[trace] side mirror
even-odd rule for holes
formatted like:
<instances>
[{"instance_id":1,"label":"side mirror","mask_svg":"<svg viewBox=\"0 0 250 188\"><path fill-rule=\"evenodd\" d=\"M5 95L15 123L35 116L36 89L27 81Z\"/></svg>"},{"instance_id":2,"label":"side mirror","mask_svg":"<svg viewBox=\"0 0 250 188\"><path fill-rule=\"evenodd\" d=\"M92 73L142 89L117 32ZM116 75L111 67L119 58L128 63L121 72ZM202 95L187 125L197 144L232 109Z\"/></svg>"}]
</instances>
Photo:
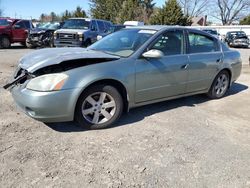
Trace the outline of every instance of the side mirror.
<instances>
[{"instance_id":1,"label":"side mirror","mask_svg":"<svg viewBox=\"0 0 250 188\"><path fill-rule=\"evenodd\" d=\"M143 57L148 58L153 58L158 59L163 57L164 55L162 51L154 49L153 49L151 50L150 50L142 54Z\"/></svg>"}]
</instances>

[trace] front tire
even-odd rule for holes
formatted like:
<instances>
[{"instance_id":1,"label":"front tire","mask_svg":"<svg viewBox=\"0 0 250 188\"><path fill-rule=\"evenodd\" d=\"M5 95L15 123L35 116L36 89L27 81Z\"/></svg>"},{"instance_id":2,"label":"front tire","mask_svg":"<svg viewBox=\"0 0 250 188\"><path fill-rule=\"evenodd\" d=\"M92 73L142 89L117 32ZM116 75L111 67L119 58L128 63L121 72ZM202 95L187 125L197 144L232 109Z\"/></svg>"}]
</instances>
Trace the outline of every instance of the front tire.
<instances>
[{"instance_id":1,"label":"front tire","mask_svg":"<svg viewBox=\"0 0 250 188\"><path fill-rule=\"evenodd\" d=\"M117 89L112 86L108 85L96 85L91 87L84 92L82 94L79 98L76 106L75 117L76 121L82 126L89 129L100 129L108 127L117 121L120 117L123 111L123 101L121 96Z\"/></svg>"},{"instance_id":2,"label":"front tire","mask_svg":"<svg viewBox=\"0 0 250 188\"><path fill-rule=\"evenodd\" d=\"M224 70L222 71L218 74L213 82L213 83L208 93L208 96L213 99L218 99L223 97L227 91L229 87L230 81L230 77L228 72Z\"/></svg>"}]
</instances>

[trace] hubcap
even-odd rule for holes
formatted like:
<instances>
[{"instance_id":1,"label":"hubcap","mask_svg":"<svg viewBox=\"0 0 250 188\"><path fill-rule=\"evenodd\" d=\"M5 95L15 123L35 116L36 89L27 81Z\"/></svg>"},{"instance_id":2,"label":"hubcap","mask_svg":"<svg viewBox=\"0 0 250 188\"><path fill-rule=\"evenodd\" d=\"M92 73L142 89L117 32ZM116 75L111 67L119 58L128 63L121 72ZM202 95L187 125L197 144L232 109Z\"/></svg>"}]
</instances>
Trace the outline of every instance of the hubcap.
<instances>
[{"instance_id":1,"label":"hubcap","mask_svg":"<svg viewBox=\"0 0 250 188\"><path fill-rule=\"evenodd\" d=\"M219 96L223 95L226 91L229 83L228 78L225 74L223 74L219 76L216 83L215 88L215 92L217 96Z\"/></svg>"},{"instance_id":2,"label":"hubcap","mask_svg":"<svg viewBox=\"0 0 250 188\"><path fill-rule=\"evenodd\" d=\"M115 101L112 96L111 96L105 92L97 92L88 96L84 101L82 105L82 114L85 119L86 120L91 123L96 124L101 124L106 122L110 120L114 115L116 111L116 105Z\"/></svg>"}]
</instances>

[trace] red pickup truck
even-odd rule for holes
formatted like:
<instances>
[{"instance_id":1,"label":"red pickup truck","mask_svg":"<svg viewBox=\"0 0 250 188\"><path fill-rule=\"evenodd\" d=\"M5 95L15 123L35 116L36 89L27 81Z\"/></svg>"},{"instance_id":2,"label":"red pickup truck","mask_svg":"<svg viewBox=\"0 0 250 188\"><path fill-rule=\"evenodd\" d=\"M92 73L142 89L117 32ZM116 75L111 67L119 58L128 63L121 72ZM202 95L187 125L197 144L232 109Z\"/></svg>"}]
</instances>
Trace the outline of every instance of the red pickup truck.
<instances>
[{"instance_id":1,"label":"red pickup truck","mask_svg":"<svg viewBox=\"0 0 250 188\"><path fill-rule=\"evenodd\" d=\"M17 42L23 44L21 45L25 45L26 39L28 35L29 30L32 28L33 28L32 22L29 20L25 20L6 18L0 18L0 48L8 48L10 47L12 43L16 43Z\"/></svg>"}]
</instances>

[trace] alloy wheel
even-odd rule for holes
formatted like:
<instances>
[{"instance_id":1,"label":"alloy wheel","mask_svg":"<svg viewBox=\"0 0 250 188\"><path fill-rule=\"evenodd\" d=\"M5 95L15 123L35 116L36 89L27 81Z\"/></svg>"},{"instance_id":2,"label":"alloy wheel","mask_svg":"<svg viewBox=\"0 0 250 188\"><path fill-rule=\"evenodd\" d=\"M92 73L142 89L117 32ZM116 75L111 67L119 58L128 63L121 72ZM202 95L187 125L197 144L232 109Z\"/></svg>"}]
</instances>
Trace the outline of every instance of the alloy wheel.
<instances>
[{"instance_id":1,"label":"alloy wheel","mask_svg":"<svg viewBox=\"0 0 250 188\"><path fill-rule=\"evenodd\" d=\"M114 115L116 111L116 104L114 99L112 96L105 92L97 92L90 95L83 101L82 108L82 114L85 120L93 124L102 124L110 120Z\"/></svg>"},{"instance_id":2,"label":"alloy wheel","mask_svg":"<svg viewBox=\"0 0 250 188\"><path fill-rule=\"evenodd\" d=\"M227 90L229 84L229 80L227 75L223 74L221 74L217 79L214 89L217 96L223 96Z\"/></svg>"}]
</instances>

